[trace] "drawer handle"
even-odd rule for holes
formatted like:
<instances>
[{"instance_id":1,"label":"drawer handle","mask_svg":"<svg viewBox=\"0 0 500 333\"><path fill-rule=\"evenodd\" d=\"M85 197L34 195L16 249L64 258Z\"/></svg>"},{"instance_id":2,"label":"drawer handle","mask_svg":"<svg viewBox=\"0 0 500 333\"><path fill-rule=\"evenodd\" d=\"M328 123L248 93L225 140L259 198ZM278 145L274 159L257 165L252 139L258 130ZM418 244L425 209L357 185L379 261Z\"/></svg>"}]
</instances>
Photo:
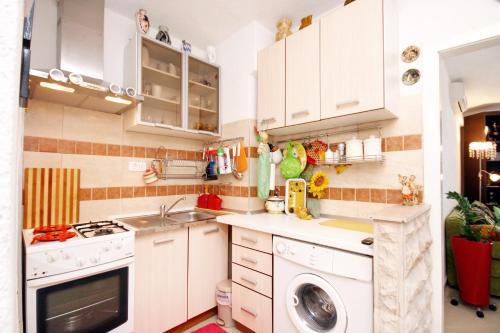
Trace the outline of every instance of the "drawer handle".
<instances>
[{"instance_id":1,"label":"drawer handle","mask_svg":"<svg viewBox=\"0 0 500 333\"><path fill-rule=\"evenodd\" d=\"M241 240L244 241L250 242L251 243L256 244L258 243L258 239L253 238L245 236L241 236Z\"/></svg>"},{"instance_id":2,"label":"drawer handle","mask_svg":"<svg viewBox=\"0 0 500 333\"><path fill-rule=\"evenodd\" d=\"M154 240L154 245L159 245L161 244L170 243L174 241L174 239L165 239L161 240Z\"/></svg>"},{"instance_id":3,"label":"drawer handle","mask_svg":"<svg viewBox=\"0 0 500 333\"><path fill-rule=\"evenodd\" d=\"M350 105L354 105L359 104L359 100L355 99L350 100L340 101L340 102L336 104L337 108L344 106Z\"/></svg>"},{"instance_id":4,"label":"drawer handle","mask_svg":"<svg viewBox=\"0 0 500 333\"><path fill-rule=\"evenodd\" d=\"M258 261L254 259L243 256L241 258L242 261L248 262L255 265L259 262Z\"/></svg>"},{"instance_id":5,"label":"drawer handle","mask_svg":"<svg viewBox=\"0 0 500 333\"><path fill-rule=\"evenodd\" d=\"M252 316L253 317L257 317L257 313L256 313L253 311L245 307L241 306L240 309L244 312Z\"/></svg>"},{"instance_id":6,"label":"drawer handle","mask_svg":"<svg viewBox=\"0 0 500 333\"><path fill-rule=\"evenodd\" d=\"M210 234L213 233L217 233L221 230L218 227L210 230L208 230L204 231L204 235Z\"/></svg>"},{"instance_id":7,"label":"drawer handle","mask_svg":"<svg viewBox=\"0 0 500 333\"><path fill-rule=\"evenodd\" d=\"M261 123L265 124L264 123L268 124L266 123L271 123L276 122L276 118L274 117L270 117L272 118L266 118L262 119Z\"/></svg>"},{"instance_id":8,"label":"drawer handle","mask_svg":"<svg viewBox=\"0 0 500 333\"><path fill-rule=\"evenodd\" d=\"M292 113L292 118L297 118L305 116L308 116L309 115L309 111L307 110L304 110L300 111Z\"/></svg>"},{"instance_id":9,"label":"drawer handle","mask_svg":"<svg viewBox=\"0 0 500 333\"><path fill-rule=\"evenodd\" d=\"M257 282L245 277L241 276L240 279L240 280L248 283L253 285L254 286L258 285L257 284Z\"/></svg>"}]
</instances>

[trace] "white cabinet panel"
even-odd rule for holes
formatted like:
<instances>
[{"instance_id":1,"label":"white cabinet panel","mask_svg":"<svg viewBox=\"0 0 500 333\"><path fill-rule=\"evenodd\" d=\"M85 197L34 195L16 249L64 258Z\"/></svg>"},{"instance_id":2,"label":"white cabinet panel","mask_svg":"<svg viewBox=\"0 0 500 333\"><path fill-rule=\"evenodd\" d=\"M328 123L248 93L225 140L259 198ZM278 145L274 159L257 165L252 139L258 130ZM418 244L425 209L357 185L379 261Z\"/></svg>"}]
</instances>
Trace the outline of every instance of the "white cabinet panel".
<instances>
[{"instance_id":1,"label":"white cabinet panel","mask_svg":"<svg viewBox=\"0 0 500 333\"><path fill-rule=\"evenodd\" d=\"M208 224L189 228L189 257L188 280L188 319L192 318L216 306L216 297L215 299L216 286L219 282L228 278L228 229L226 225L215 223L208 223Z\"/></svg>"},{"instance_id":2,"label":"white cabinet panel","mask_svg":"<svg viewBox=\"0 0 500 333\"><path fill-rule=\"evenodd\" d=\"M358 0L346 6L340 7L321 19L321 115L322 119L384 108L384 41L383 0Z\"/></svg>"},{"instance_id":3,"label":"white cabinet panel","mask_svg":"<svg viewBox=\"0 0 500 333\"><path fill-rule=\"evenodd\" d=\"M257 61L258 77L257 120L260 127L264 129L271 129L285 126L285 40L282 40L259 52Z\"/></svg>"},{"instance_id":4,"label":"white cabinet panel","mask_svg":"<svg viewBox=\"0 0 500 333\"><path fill-rule=\"evenodd\" d=\"M158 333L166 331L186 321L187 317L187 263L188 229L179 229L177 230L136 237L135 268L135 333Z\"/></svg>"},{"instance_id":5,"label":"white cabinet panel","mask_svg":"<svg viewBox=\"0 0 500 333\"><path fill-rule=\"evenodd\" d=\"M320 31L318 22L310 26L293 34L286 38L286 126L320 120L320 114Z\"/></svg>"}]
</instances>

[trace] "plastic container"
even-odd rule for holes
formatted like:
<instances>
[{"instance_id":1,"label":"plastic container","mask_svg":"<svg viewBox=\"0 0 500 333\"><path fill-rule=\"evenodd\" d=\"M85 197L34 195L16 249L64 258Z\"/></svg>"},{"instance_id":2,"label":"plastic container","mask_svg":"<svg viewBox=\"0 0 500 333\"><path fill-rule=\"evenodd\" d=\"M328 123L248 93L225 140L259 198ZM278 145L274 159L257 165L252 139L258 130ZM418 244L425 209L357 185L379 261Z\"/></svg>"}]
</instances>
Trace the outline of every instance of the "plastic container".
<instances>
[{"instance_id":1,"label":"plastic container","mask_svg":"<svg viewBox=\"0 0 500 333\"><path fill-rule=\"evenodd\" d=\"M209 193L208 198L207 208L213 210L221 210L222 208L222 199L216 195L214 194L210 194Z\"/></svg>"},{"instance_id":2,"label":"plastic container","mask_svg":"<svg viewBox=\"0 0 500 333\"><path fill-rule=\"evenodd\" d=\"M232 301L232 290L231 279L227 279L218 283L216 289L216 298L218 309L218 318L217 322L219 325L227 328L235 326L235 322L232 318L232 313L231 309Z\"/></svg>"}]
</instances>

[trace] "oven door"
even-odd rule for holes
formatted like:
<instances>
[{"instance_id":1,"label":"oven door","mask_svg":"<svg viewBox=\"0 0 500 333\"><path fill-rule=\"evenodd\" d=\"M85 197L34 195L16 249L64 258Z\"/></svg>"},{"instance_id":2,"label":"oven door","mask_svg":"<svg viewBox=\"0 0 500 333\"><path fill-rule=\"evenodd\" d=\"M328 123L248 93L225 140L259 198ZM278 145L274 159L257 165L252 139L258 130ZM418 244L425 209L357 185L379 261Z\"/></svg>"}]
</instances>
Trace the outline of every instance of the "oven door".
<instances>
[{"instance_id":1,"label":"oven door","mask_svg":"<svg viewBox=\"0 0 500 333\"><path fill-rule=\"evenodd\" d=\"M27 281L26 304L27 333L59 333L70 332L74 333L97 332L123 332L128 333L133 331L133 257L111 263L97 266L82 270L34 280Z\"/></svg>"}]
</instances>

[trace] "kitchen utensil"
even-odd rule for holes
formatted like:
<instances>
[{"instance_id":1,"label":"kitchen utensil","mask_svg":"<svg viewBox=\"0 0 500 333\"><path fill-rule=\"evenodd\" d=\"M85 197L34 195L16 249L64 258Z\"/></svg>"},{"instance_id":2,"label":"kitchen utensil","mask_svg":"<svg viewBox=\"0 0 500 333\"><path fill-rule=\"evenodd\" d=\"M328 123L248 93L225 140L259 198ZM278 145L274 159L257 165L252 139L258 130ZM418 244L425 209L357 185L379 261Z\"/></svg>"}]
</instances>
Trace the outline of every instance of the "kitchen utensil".
<instances>
[{"instance_id":1,"label":"kitchen utensil","mask_svg":"<svg viewBox=\"0 0 500 333\"><path fill-rule=\"evenodd\" d=\"M158 181L158 178L155 170L151 169L147 169L144 173L143 175L143 179L145 184L150 184L155 182Z\"/></svg>"},{"instance_id":2,"label":"kitchen utensil","mask_svg":"<svg viewBox=\"0 0 500 333\"><path fill-rule=\"evenodd\" d=\"M275 196L273 196L268 199L265 204L265 207L268 213L276 214L280 214L284 212L285 208L285 199L281 197Z\"/></svg>"},{"instance_id":3,"label":"kitchen utensil","mask_svg":"<svg viewBox=\"0 0 500 333\"><path fill-rule=\"evenodd\" d=\"M88 200L88 198L82 198L80 192L80 169L54 168L26 168L24 171L24 189L23 200L24 204L23 217L23 228L34 228L42 226L61 224L71 224L79 222L79 214L80 200ZM67 195L52 195L50 194L64 193ZM56 207L66 207L60 211ZM50 179L58 181L45 181ZM31 195L35 193L39 193L39 195Z\"/></svg>"},{"instance_id":4,"label":"kitchen utensil","mask_svg":"<svg viewBox=\"0 0 500 333\"><path fill-rule=\"evenodd\" d=\"M161 97L163 88L161 85L157 84L152 84L152 95L155 97Z\"/></svg>"},{"instance_id":5,"label":"kitchen utensil","mask_svg":"<svg viewBox=\"0 0 500 333\"><path fill-rule=\"evenodd\" d=\"M237 165L236 170L239 172L243 172L247 170L248 166L248 163L246 154L246 150L244 146L244 141L239 141L237 150L238 148Z\"/></svg>"},{"instance_id":6,"label":"kitchen utensil","mask_svg":"<svg viewBox=\"0 0 500 333\"><path fill-rule=\"evenodd\" d=\"M289 179L286 181L285 194L285 214L294 214L297 207L306 207L306 190L307 188L306 181L302 179Z\"/></svg>"},{"instance_id":7,"label":"kitchen utensil","mask_svg":"<svg viewBox=\"0 0 500 333\"><path fill-rule=\"evenodd\" d=\"M292 148L288 148L290 147L290 144L286 150L285 149L282 156L287 157L290 152L291 152L293 156L299 160L301 169L300 170L301 173L305 168L307 164L307 156L306 151L302 144L296 142L292 142L294 143L291 143Z\"/></svg>"},{"instance_id":8,"label":"kitchen utensil","mask_svg":"<svg viewBox=\"0 0 500 333\"><path fill-rule=\"evenodd\" d=\"M287 153L284 153L285 157L280 164L280 171L282 175L285 179L297 178L303 170L301 167L301 162L294 156L293 152L292 143L288 143ZM300 145L302 148L303 149L302 145ZM305 157L305 150L304 155Z\"/></svg>"},{"instance_id":9,"label":"kitchen utensil","mask_svg":"<svg viewBox=\"0 0 500 333\"><path fill-rule=\"evenodd\" d=\"M274 190L275 188L276 168L276 164L272 163L270 165L270 173L269 188L270 190Z\"/></svg>"},{"instance_id":10,"label":"kitchen utensil","mask_svg":"<svg viewBox=\"0 0 500 333\"><path fill-rule=\"evenodd\" d=\"M243 174L237 171L237 165L236 167L237 161L236 156L238 153L238 144L234 144L232 148L232 168L231 170L234 177L239 180L243 178Z\"/></svg>"},{"instance_id":11,"label":"kitchen utensil","mask_svg":"<svg viewBox=\"0 0 500 333\"><path fill-rule=\"evenodd\" d=\"M367 160L380 160L382 157L381 137L376 137L372 134L371 136L363 141L364 153L364 159Z\"/></svg>"},{"instance_id":12,"label":"kitchen utensil","mask_svg":"<svg viewBox=\"0 0 500 333\"><path fill-rule=\"evenodd\" d=\"M227 174L232 173L232 163L230 153L230 148L228 147L224 147L224 173Z\"/></svg>"},{"instance_id":13,"label":"kitchen utensil","mask_svg":"<svg viewBox=\"0 0 500 333\"><path fill-rule=\"evenodd\" d=\"M259 156L257 170L257 181L258 197L262 200L266 200L269 196L270 167L270 150L268 145L264 143L259 143Z\"/></svg>"},{"instance_id":14,"label":"kitchen utensil","mask_svg":"<svg viewBox=\"0 0 500 333\"><path fill-rule=\"evenodd\" d=\"M358 160L363 159L363 141L354 137L350 140L346 141L346 159L347 161Z\"/></svg>"}]
</instances>

